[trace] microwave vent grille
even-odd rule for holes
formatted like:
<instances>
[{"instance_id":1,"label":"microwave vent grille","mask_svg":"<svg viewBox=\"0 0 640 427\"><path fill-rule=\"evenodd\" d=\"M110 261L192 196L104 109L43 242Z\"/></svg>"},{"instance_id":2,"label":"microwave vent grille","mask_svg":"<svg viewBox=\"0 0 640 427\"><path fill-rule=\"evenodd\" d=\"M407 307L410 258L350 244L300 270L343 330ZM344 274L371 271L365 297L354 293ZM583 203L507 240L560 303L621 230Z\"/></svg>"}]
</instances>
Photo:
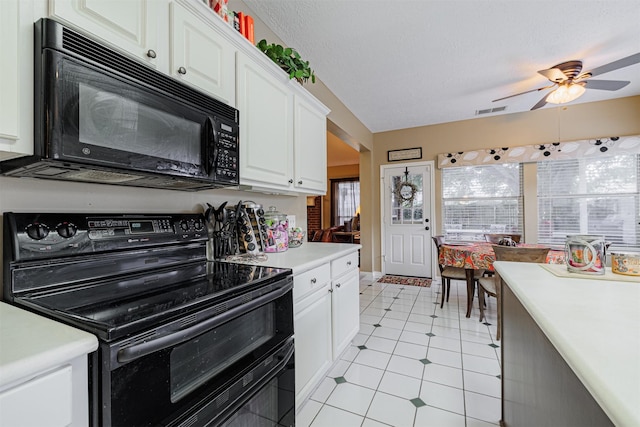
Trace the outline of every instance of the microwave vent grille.
<instances>
[{"instance_id":1,"label":"microwave vent grille","mask_svg":"<svg viewBox=\"0 0 640 427\"><path fill-rule=\"evenodd\" d=\"M221 102L213 102L206 96L159 72L152 69L147 66L103 46L63 26L62 45L63 49L101 65L112 69L141 83L198 106L206 106L209 110L237 123L236 109Z\"/></svg>"}]
</instances>

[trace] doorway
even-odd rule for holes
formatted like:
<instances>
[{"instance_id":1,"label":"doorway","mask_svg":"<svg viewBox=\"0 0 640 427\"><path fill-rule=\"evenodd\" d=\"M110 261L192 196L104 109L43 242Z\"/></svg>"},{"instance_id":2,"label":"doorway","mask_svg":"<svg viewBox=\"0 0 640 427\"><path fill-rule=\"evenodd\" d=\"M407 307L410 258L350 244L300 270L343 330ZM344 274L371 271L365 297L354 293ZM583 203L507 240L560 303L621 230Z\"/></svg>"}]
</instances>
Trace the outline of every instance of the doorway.
<instances>
[{"instance_id":1,"label":"doorway","mask_svg":"<svg viewBox=\"0 0 640 427\"><path fill-rule=\"evenodd\" d=\"M380 175L381 179L381 224L382 269L384 274L424 277L433 277L432 267L434 264L431 238L433 234L432 220L435 216L434 205L435 205L433 184L434 176L434 161L381 165Z\"/></svg>"}]
</instances>

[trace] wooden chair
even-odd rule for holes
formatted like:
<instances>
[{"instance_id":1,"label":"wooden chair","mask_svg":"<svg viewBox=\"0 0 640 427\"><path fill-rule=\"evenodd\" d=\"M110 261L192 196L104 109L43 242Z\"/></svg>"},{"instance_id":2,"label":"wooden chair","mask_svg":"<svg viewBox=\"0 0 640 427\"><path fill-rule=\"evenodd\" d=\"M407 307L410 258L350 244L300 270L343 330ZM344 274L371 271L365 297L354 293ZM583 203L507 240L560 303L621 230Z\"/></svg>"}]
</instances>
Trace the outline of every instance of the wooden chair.
<instances>
[{"instance_id":1,"label":"wooden chair","mask_svg":"<svg viewBox=\"0 0 640 427\"><path fill-rule=\"evenodd\" d=\"M443 265L438 262L440 273L442 280L442 294L441 307L442 309L445 301L445 293L446 295L446 301L449 302L450 288L450 280L461 280L466 282L466 273L464 268L461 268ZM441 235L432 237L434 243L436 247L437 253L439 255L441 245L444 241L444 236ZM484 274L484 270L474 270L474 278L477 282L480 277Z\"/></svg>"},{"instance_id":2,"label":"wooden chair","mask_svg":"<svg viewBox=\"0 0 640 427\"><path fill-rule=\"evenodd\" d=\"M496 261L507 261L537 263L546 263L548 253L551 248L537 248L513 247L493 245ZM484 320L485 316L484 312L485 298L485 293L491 296L496 297L497 303L498 321L496 339L500 341L501 335L501 311L500 278L498 272L494 276L488 277L482 277L478 279L478 286L480 313L480 321Z\"/></svg>"},{"instance_id":3,"label":"wooden chair","mask_svg":"<svg viewBox=\"0 0 640 427\"><path fill-rule=\"evenodd\" d=\"M484 235L487 242L495 244L498 244L501 239L505 237L509 237L516 243L520 243L521 238L521 234L514 234L494 233L490 233Z\"/></svg>"}]
</instances>

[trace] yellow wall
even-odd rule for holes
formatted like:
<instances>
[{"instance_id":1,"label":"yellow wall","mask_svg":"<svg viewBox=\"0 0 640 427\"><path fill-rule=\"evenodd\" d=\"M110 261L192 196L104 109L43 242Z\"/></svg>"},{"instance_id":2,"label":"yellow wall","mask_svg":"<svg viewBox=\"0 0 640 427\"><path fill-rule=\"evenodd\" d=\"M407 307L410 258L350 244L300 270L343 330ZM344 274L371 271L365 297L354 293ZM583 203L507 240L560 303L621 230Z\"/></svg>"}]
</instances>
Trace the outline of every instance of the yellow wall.
<instances>
[{"instance_id":1,"label":"yellow wall","mask_svg":"<svg viewBox=\"0 0 640 427\"><path fill-rule=\"evenodd\" d=\"M423 160L437 160L437 155L442 153L501 147L511 147L560 141L580 140L600 137L634 135L640 134L640 95L616 100L548 108L529 112L503 115L374 134L374 145L372 166L374 175L378 178L381 164L387 164L387 150L422 147ZM380 196L379 179L374 179L370 186L361 185L361 200L363 204L371 207L372 232L370 245L372 249L372 268L364 271L381 271L380 222ZM525 236L534 234L537 215L535 199L535 164L525 166L524 176L525 196L529 196L525 209ZM434 224L436 232L440 232L441 202L441 172L436 168L434 187L436 199L436 218Z\"/></svg>"}]
</instances>

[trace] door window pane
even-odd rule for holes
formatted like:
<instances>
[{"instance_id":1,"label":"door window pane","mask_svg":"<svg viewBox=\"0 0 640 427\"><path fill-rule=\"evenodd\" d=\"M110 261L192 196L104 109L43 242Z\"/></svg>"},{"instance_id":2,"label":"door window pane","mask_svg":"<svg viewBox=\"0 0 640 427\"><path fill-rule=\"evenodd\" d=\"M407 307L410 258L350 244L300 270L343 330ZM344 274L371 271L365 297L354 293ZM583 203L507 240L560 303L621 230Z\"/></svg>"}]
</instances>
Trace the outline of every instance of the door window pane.
<instances>
[{"instance_id":1,"label":"door window pane","mask_svg":"<svg viewBox=\"0 0 640 427\"><path fill-rule=\"evenodd\" d=\"M409 224L421 224L423 219L423 174L413 174L409 173L408 175L400 175L392 176L391 182L392 188L391 198L392 214L392 224L396 225ZM413 192L413 199L409 201L409 186L405 186L406 192L401 197L399 190L405 182L412 184Z\"/></svg>"}]
</instances>

